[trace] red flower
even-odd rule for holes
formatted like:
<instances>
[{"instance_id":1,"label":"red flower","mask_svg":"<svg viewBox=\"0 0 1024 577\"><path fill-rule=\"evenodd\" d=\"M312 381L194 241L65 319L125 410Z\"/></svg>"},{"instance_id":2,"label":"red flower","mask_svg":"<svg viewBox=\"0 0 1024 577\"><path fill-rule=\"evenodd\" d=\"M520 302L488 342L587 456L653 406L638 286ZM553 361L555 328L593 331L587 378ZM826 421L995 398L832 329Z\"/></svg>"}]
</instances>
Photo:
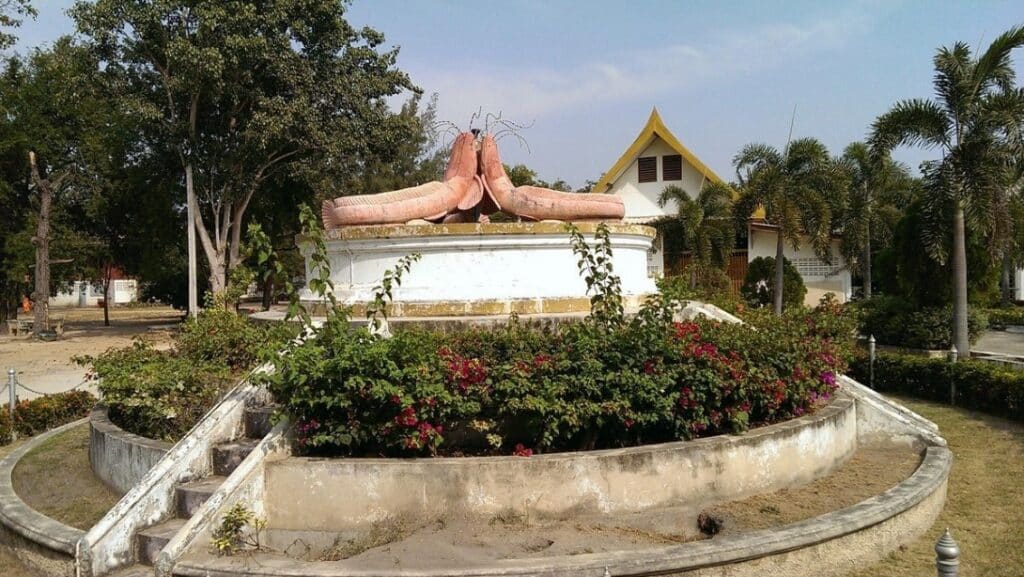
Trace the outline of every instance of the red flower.
<instances>
[{"instance_id":1,"label":"red flower","mask_svg":"<svg viewBox=\"0 0 1024 577\"><path fill-rule=\"evenodd\" d=\"M405 407L394 419L396 423L403 426L412 427L417 426L418 421L414 407Z\"/></svg>"},{"instance_id":2,"label":"red flower","mask_svg":"<svg viewBox=\"0 0 1024 577\"><path fill-rule=\"evenodd\" d=\"M525 447L521 442L515 446L513 454L515 456L525 457L529 457L533 455L533 450Z\"/></svg>"}]
</instances>

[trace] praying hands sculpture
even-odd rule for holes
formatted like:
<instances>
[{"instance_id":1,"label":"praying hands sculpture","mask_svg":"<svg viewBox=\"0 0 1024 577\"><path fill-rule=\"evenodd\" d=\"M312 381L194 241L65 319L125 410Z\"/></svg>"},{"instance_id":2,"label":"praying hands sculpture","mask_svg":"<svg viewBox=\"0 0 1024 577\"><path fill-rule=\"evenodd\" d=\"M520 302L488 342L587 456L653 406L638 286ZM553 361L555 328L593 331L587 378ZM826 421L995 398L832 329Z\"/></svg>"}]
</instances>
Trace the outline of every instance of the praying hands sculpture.
<instances>
[{"instance_id":1,"label":"praying hands sculpture","mask_svg":"<svg viewBox=\"0 0 1024 577\"><path fill-rule=\"evenodd\" d=\"M327 229L356 225L404 224L416 220L435 222L488 222L490 214L499 211L528 220L562 220L569 221L592 220L618 220L624 217L624 205L619 197L603 194L567 193L534 186L514 187L504 170L493 134L486 134L481 138L470 132L462 132L454 141L443 182L436 181L414 187L384 193L342 197L323 202L322 213L324 225Z\"/></svg>"}]
</instances>

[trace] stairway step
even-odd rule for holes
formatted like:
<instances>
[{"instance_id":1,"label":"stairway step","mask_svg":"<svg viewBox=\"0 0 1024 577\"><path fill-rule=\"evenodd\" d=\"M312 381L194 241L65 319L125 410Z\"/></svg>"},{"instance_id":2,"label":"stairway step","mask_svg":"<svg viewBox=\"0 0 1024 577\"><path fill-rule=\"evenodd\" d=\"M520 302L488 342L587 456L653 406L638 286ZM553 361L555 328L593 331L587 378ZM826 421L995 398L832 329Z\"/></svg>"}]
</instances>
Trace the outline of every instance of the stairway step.
<instances>
[{"instance_id":1,"label":"stairway step","mask_svg":"<svg viewBox=\"0 0 1024 577\"><path fill-rule=\"evenodd\" d=\"M233 442L223 444L216 446L212 449L212 456L214 475L229 476L245 458L249 455L260 441L253 439L240 439Z\"/></svg>"},{"instance_id":2,"label":"stairway step","mask_svg":"<svg viewBox=\"0 0 1024 577\"><path fill-rule=\"evenodd\" d=\"M148 565L153 565L160 552L184 525L187 520L179 518L174 518L143 530L137 534L138 556L139 562Z\"/></svg>"},{"instance_id":3,"label":"stairway step","mask_svg":"<svg viewBox=\"0 0 1024 577\"><path fill-rule=\"evenodd\" d=\"M140 565L132 565L127 567L126 567L109 574L108 577L154 577L154 571L152 567Z\"/></svg>"},{"instance_id":4,"label":"stairway step","mask_svg":"<svg viewBox=\"0 0 1024 577\"><path fill-rule=\"evenodd\" d=\"M190 518L209 498L222 484L226 477L214 475L203 479L180 485L176 489L176 493L177 513L179 517L186 518Z\"/></svg>"},{"instance_id":5,"label":"stairway step","mask_svg":"<svg viewBox=\"0 0 1024 577\"><path fill-rule=\"evenodd\" d=\"M268 406L246 408L244 414L244 419L245 433L247 437L255 439L261 439L267 435L273 427L271 418L278 407L270 405Z\"/></svg>"}]
</instances>

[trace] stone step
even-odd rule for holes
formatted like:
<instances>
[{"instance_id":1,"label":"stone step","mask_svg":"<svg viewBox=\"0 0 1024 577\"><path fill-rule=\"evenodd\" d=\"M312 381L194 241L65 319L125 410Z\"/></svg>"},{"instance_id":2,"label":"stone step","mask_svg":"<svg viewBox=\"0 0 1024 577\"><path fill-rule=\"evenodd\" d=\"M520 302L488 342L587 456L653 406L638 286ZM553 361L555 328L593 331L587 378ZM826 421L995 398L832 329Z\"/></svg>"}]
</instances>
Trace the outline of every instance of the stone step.
<instances>
[{"instance_id":1,"label":"stone step","mask_svg":"<svg viewBox=\"0 0 1024 577\"><path fill-rule=\"evenodd\" d=\"M214 475L206 478L180 485L176 489L177 516L184 518L190 518L224 481L226 477Z\"/></svg>"},{"instance_id":2,"label":"stone step","mask_svg":"<svg viewBox=\"0 0 1024 577\"><path fill-rule=\"evenodd\" d=\"M261 439L267 435L273 427L271 418L277 408L276 406L269 406L246 408L244 414L245 435L250 438L257 439Z\"/></svg>"},{"instance_id":3,"label":"stone step","mask_svg":"<svg viewBox=\"0 0 1024 577\"><path fill-rule=\"evenodd\" d=\"M214 474L221 476L229 476L245 458L255 448L259 441L254 439L240 439L233 442L226 443L216 446L212 450L212 457Z\"/></svg>"},{"instance_id":4,"label":"stone step","mask_svg":"<svg viewBox=\"0 0 1024 577\"><path fill-rule=\"evenodd\" d=\"M140 531L137 535L138 559L141 564L153 565L159 554L169 541L181 528L186 523L186 519L174 518Z\"/></svg>"},{"instance_id":5,"label":"stone step","mask_svg":"<svg viewBox=\"0 0 1024 577\"><path fill-rule=\"evenodd\" d=\"M132 565L127 567L126 567L109 574L108 577L154 577L154 570L152 567L141 565Z\"/></svg>"}]
</instances>

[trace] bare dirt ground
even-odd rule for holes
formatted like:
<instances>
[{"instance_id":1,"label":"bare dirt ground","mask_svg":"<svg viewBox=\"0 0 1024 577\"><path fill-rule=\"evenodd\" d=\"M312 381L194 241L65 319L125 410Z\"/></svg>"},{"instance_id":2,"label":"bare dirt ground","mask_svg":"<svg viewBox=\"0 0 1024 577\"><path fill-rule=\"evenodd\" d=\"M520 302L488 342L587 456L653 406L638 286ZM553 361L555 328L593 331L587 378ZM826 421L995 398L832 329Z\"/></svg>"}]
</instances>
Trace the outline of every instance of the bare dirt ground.
<instances>
[{"instance_id":1,"label":"bare dirt ground","mask_svg":"<svg viewBox=\"0 0 1024 577\"><path fill-rule=\"evenodd\" d=\"M81 355L95 355L110 348L128 346L134 337L144 338L158 346L166 346L170 337L170 328L178 324L182 318L182 313L169 307L146 307L142 308L114 308L110 310L111 326L103 327L103 310L96 308L53 309L50 313L65 316L65 331L63 337L54 342L44 342L28 337L0 335L0 379L6 384L7 370L12 367L17 370L19 383L30 389L19 388L19 398L26 399L38 396L34 391L45 393L62 392L78 385L84 380L87 369L74 363L73 357Z\"/></svg>"},{"instance_id":2,"label":"bare dirt ground","mask_svg":"<svg viewBox=\"0 0 1024 577\"><path fill-rule=\"evenodd\" d=\"M530 518L511 510L488 519L476 517L448 517L415 521L396 519L379 524L370 531L353 539L337 538L333 547L316 549L307 546L300 540L289 541L285 534L270 534L271 545L290 543L273 555L262 554L242 556L238 563L254 566L276 557L278 563L286 557L329 563L339 568L369 571L400 567L412 570L478 565L506 559L522 559L652 548L708 538L697 528L697 515L703 511L687 506L677 506L625 515L569 514L562 518ZM851 505L885 491L911 475L920 463L921 452L910 447L872 446L862 448L848 461L830 475L803 486L718 505L707 510L724 520L724 534L783 525L810 518Z\"/></svg>"},{"instance_id":3,"label":"bare dirt ground","mask_svg":"<svg viewBox=\"0 0 1024 577\"><path fill-rule=\"evenodd\" d=\"M88 457L89 429L88 425L76 427L49 440L25 456L13 471L13 483L15 491L26 504L43 514L71 526L87 531L105 515L120 497L106 487L92 472Z\"/></svg>"}]
</instances>

